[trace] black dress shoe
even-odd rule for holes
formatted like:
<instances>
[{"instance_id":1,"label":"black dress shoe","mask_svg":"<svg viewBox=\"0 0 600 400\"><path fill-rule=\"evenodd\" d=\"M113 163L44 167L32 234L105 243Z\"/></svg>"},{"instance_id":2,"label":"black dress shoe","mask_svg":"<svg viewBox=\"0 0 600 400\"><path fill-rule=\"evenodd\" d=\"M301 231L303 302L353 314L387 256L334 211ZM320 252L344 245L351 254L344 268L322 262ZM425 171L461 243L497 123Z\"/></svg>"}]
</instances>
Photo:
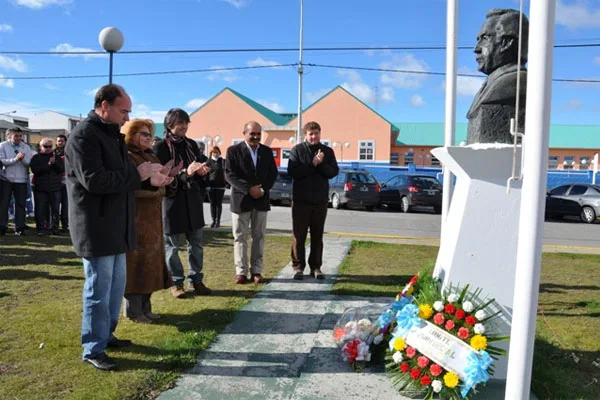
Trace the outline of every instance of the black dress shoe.
<instances>
[{"instance_id":1,"label":"black dress shoe","mask_svg":"<svg viewBox=\"0 0 600 400\"><path fill-rule=\"evenodd\" d=\"M114 337L107 343L107 347L112 348L123 348L132 345L132 341L130 340L122 339L118 339Z\"/></svg>"},{"instance_id":2,"label":"black dress shoe","mask_svg":"<svg viewBox=\"0 0 600 400\"><path fill-rule=\"evenodd\" d=\"M98 355L92 358L85 359L84 361L90 364L96 368L100 370L107 371L115 370L117 367L117 363L103 352Z\"/></svg>"}]
</instances>

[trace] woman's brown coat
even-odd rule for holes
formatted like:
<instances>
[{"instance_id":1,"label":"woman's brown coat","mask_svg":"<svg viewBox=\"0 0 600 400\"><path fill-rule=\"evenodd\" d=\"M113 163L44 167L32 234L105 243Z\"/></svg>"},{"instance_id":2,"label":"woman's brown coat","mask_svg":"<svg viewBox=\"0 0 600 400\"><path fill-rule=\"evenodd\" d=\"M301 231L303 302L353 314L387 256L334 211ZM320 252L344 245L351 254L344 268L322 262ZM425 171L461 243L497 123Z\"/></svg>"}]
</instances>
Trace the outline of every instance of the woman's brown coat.
<instances>
[{"instance_id":1,"label":"woman's brown coat","mask_svg":"<svg viewBox=\"0 0 600 400\"><path fill-rule=\"evenodd\" d=\"M126 255L127 267L127 280L125 294L147 294L167 288L172 284L166 265L162 221L162 199L164 195L164 188L159 189L143 184L141 189L136 191L136 211L135 222L137 234L137 248ZM151 150L144 151L134 145L128 145L128 152L129 156L136 166L147 161L159 163L158 159Z\"/></svg>"}]
</instances>

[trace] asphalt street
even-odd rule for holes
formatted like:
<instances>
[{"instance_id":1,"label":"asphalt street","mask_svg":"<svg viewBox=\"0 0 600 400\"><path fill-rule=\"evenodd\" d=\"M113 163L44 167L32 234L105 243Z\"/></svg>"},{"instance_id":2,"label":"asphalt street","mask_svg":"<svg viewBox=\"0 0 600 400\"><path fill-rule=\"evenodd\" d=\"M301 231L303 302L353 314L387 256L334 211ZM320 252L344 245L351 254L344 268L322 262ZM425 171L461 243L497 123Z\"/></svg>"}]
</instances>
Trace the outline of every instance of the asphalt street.
<instances>
[{"instance_id":1,"label":"asphalt street","mask_svg":"<svg viewBox=\"0 0 600 400\"><path fill-rule=\"evenodd\" d=\"M360 209L345 209L337 210L329 208L325 231L333 236L385 241L435 245L439 244L441 217L426 209L413 213L406 214L385 209L371 212ZM582 223L575 219L567 219L559 221L544 222L544 251L571 251L589 253L600 253L600 222L589 224ZM272 230L291 231L291 208L284 206L274 206L269 214L267 227ZM231 218L228 204L223 205L222 225L231 225ZM210 206L205 203L204 214L208 226L210 223ZM482 235L489 229L482 220Z\"/></svg>"}]
</instances>

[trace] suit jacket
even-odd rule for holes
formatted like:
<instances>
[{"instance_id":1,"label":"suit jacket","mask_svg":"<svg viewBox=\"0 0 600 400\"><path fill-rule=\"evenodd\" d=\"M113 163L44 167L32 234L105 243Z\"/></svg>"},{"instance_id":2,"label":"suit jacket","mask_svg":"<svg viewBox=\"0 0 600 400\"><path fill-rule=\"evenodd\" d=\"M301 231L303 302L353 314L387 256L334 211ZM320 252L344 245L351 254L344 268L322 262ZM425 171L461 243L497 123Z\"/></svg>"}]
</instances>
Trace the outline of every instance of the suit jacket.
<instances>
[{"instance_id":1,"label":"suit jacket","mask_svg":"<svg viewBox=\"0 0 600 400\"><path fill-rule=\"evenodd\" d=\"M227 181L231 186L231 193L230 204L231 212L236 213L246 212L255 209L259 211L270 211L269 192L277 177L277 169L271 148L261 144L258 149L257 166L254 166L250 152L245 142L241 142L228 148L225 165L225 177ZM260 199L254 199L248 194L251 187L259 184L263 186L264 194Z\"/></svg>"}]
</instances>

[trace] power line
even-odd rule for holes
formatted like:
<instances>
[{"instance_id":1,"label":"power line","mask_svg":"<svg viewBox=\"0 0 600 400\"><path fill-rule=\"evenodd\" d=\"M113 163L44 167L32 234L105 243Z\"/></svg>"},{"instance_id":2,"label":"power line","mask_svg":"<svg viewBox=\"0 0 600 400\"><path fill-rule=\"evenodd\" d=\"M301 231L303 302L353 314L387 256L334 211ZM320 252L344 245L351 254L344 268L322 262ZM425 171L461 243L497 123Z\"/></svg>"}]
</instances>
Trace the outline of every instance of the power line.
<instances>
[{"instance_id":1,"label":"power line","mask_svg":"<svg viewBox=\"0 0 600 400\"><path fill-rule=\"evenodd\" d=\"M258 66L230 67L184 70L140 72L113 74L113 76L120 76L122 77L135 76L169 75L193 73L212 72L219 72L245 70L262 69L289 67L296 67L299 63L289 63L285 64ZM335 65L308 63L303 63L304 66L320 68L339 69L378 72L385 72L437 76L446 76L445 72L426 71L399 69L351 66ZM109 76L105 74L95 74L93 75L80 75L50 76L2 77L2 79L23 80L35 80L68 79L103 78ZM580 83L600 83L600 79L578 79L554 78L553 82ZM482 75L462 73L458 73L457 76L465 77L486 78Z\"/></svg>"},{"instance_id":2,"label":"power line","mask_svg":"<svg viewBox=\"0 0 600 400\"><path fill-rule=\"evenodd\" d=\"M130 54L134 55L143 54L211 53L241 53L264 52L297 52L299 48L243 48L239 49L191 49L169 50L128 50L120 51L119 54ZM437 46L392 46L362 47L313 47L303 48L303 51L390 51L408 50L413 51L446 50L446 46L439 45ZM25 55L69 55L73 56L82 55L104 55L108 53L101 51L22 51L0 50L0 54ZM555 44L553 48L577 48L600 47L600 43L594 43L580 44L573 43L569 44ZM472 50L474 46L457 46L458 50Z\"/></svg>"}]
</instances>

